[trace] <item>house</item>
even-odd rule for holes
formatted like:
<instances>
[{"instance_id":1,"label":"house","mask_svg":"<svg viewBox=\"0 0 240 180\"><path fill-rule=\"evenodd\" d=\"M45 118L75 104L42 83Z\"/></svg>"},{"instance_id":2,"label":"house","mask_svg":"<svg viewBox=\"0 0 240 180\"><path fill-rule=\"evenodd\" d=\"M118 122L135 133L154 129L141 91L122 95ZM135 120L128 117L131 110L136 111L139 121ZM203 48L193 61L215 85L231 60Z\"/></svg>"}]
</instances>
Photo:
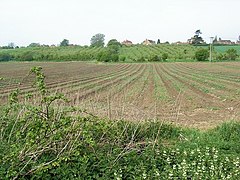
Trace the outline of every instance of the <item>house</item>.
<instances>
[{"instance_id":1,"label":"house","mask_svg":"<svg viewBox=\"0 0 240 180\"><path fill-rule=\"evenodd\" d=\"M156 42L152 40L147 39L141 43L144 45L151 45L156 44Z\"/></svg>"},{"instance_id":2,"label":"house","mask_svg":"<svg viewBox=\"0 0 240 180\"><path fill-rule=\"evenodd\" d=\"M219 40L214 40L213 43L214 44L229 45L235 44L235 42L233 42L230 40L222 40L220 37Z\"/></svg>"},{"instance_id":3,"label":"house","mask_svg":"<svg viewBox=\"0 0 240 180\"><path fill-rule=\"evenodd\" d=\"M120 44L124 45L129 46L133 45L132 41L126 40L125 40Z\"/></svg>"}]
</instances>

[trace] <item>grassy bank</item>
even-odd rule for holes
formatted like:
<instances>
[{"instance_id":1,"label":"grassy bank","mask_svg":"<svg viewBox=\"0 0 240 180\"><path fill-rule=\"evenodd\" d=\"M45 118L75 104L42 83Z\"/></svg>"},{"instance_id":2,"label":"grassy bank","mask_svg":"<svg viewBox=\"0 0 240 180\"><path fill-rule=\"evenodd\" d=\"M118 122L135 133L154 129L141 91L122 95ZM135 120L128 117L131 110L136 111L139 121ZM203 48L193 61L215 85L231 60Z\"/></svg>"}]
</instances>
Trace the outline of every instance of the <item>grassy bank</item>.
<instances>
[{"instance_id":1,"label":"grassy bank","mask_svg":"<svg viewBox=\"0 0 240 180\"><path fill-rule=\"evenodd\" d=\"M169 124L164 124L152 121L144 122L113 121L106 119L101 119L91 116L82 117L70 116L58 111L51 115L48 119L44 118L37 112L33 112L36 106L30 111L21 106L17 108L6 116L1 116L1 130L0 161L1 163L0 174L1 179L10 179L14 178L27 179L95 179L141 179L178 178L183 179L187 178L200 179L222 179L226 178L237 179L240 177L239 165L240 137L240 124L235 122L224 124L214 129L204 132L192 129L185 129Z\"/></svg>"}]
</instances>

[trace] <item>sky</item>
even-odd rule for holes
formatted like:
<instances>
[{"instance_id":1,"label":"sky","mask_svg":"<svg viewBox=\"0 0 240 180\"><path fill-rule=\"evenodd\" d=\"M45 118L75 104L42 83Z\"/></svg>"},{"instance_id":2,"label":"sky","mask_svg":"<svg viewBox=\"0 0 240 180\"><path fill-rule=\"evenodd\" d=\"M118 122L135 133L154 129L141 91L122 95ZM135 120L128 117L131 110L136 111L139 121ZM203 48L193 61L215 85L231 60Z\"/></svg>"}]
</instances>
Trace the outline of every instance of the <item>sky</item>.
<instances>
[{"instance_id":1,"label":"sky","mask_svg":"<svg viewBox=\"0 0 240 180\"><path fill-rule=\"evenodd\" d=\"M172 42L180 41L185 42L194 35L194 32L199 29L203 32L201 36L208 42L210 37L215 36L236 41L240 34L239 12L240 4L240 0L0 0L0 46L7 45L12 42L19 46L26 46L31 43L50 44L58 44L64 39L68 39L71 44L89 45L91 37L98 33L105 34L105 42L111 39L116 39L121 42L126 39L130 40L134 43L140 43L146 39L156 40L159 39L163 42L167 41Z\"/></svg>"}]
</instances>

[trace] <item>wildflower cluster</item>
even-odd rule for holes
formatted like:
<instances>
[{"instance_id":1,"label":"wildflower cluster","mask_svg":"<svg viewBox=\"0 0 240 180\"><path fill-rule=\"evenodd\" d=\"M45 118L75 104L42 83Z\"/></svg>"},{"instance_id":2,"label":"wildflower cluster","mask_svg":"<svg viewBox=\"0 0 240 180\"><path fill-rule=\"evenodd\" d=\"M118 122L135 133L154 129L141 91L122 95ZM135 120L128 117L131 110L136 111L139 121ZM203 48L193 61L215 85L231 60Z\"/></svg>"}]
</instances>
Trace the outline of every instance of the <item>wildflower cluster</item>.
<instances>
[{"instance_id":1,"label":"wildflower cluster","mask_svg":"<svg viewBox=\"0 0 240 180\"><path fill-rule=\"evenodd\" d=\"M170 150L169 152L163 151L163 154L165 165L163 174L170 179L174 179L178 178L185 179L210 179L214 178L225 179L239 178L240 174L239 157L235 158L226 157L224 158L220 156L218 151L216 148L212 148L206 147L207 148L186 151L180 152L179 148L175 150Z\"/></svg>"}]
</instances>

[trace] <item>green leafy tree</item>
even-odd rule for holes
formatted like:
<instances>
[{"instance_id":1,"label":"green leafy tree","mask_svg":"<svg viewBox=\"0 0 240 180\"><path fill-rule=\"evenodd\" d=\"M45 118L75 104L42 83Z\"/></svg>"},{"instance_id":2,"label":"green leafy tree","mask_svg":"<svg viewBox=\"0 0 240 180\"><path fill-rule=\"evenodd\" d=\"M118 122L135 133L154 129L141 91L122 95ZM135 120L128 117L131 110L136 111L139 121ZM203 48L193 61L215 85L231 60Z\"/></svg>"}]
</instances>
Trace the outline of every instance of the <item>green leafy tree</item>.
<instances>
[{"instance_id":1,"label":"green leafy tree","mask_svg":"<svg viewBox=\"0 0 240 180\"><path fill-rule=\"evenodd\" d=\"M157 44L160 44L160 39L158 39L157 42Z\"/></svg>"},{"instance_id":2,"label":"green leafy tree","mask_svg":"<svg viewBox=\"0 0 240 180\"><path fill-rule=\"evenodd\" d=\"M30 43L28 47L40 47L41 46L40 43L31 43L31 45Z\"/></svg>"},{"instance_id":3,"label":"green leafy tree","mask_svg":"<svg viewBox=\"0 0 240 180\"><path fill-rule=\"evenodd\" d=\"M208 49L201 48L199 49L195 52L195 59L199 61L206 61L207 60L209 56L209 52Z\"/></svg>"},{"instance_id":4,"label":"green leafy tree","mask_svg":"<svg viewBox=\"0 0 240 180\"><path fill-rule=\"evenodd\" d=\"M99 53L97 58L98 60L99 61L110 62L112 62L110 61L115 62L119 61L119 50L121 46L121 42L120 44L116 39L111 39L108 43L106 49L105 47L105 51Z\"/></svg>"},{"instance_id":5,"label":"green leafy tree","mask_svg":"<svg viewBox=\"0 0 240 180\"><path fill-rule=\"evenodd\" d=\"M99 61L106 62L115 62L119 61L119 54L112 51L112 49L108 48L106 48L105 51L100 52L97 57L98 62Z\"/></svg>"},{"instance_id":6,"label":"green leafy tree","mask_svg":"<svg viewBox=\"0 0 240 180\"><path fill-rule=\"evenodd\" d=\"M69 40L65 39L60 43L60 46L69 46Z\"/></svg>"},{"instance_id":7,"label":"green leafy tree","mask_svg":"<svg viewBox=\"0 0 240 180\"><path fill-rule=\"evenodd\" d=\"M201 36L199 35L203 33L199 30L196 30L195 33L195 35L191 38L190 43L194 45L204 44L205 43Z\"/></svg>"},{"instance_id":8,"label":"green leafy tree","mask_svg":"<svg viewBox=\"0 0 240 180\"><path fill-rule=\"evenodd\" d=\"M107 43L107 47L114 46L122 47L120 46L122 46L120 42L119 43L116 39L112 39L108 41L110 42Z\"/></svg>"},{"instance_id":9,"label":"green leafy tree","mask_svg":"<svg viewBox=\"0 0 240 180\"><path fill-rule=\"evenodd\" d=\"M105 39L105 35L100 33L99 33L95 35L91 38L91 46L94 47L103 47L105 43L104 44Z\"/></svg>"}]
</instances>

